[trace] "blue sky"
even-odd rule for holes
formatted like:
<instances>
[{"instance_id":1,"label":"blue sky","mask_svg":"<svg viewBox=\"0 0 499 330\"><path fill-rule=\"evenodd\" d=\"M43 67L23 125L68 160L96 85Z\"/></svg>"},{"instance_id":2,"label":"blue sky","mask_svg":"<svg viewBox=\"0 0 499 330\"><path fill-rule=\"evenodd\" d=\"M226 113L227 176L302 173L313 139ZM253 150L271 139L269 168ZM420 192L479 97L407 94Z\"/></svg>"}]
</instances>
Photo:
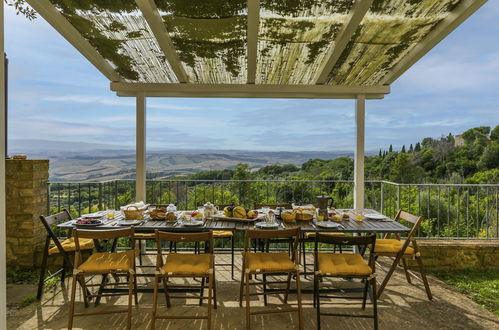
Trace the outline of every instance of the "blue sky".
<instances>
[{"instance_id":1,"label":"blue sky","mask_svg":"<svg viewBox=\"0 0 499 330\"><path fill-rule=\"evenodd\" d=\"M135 142L135 104L133 98L119 98L109 90L109 82L62 37L39 16L34 22L14 14L12 7L5 7L6 50L9 60L9 138L102 143L133 147ZM474 126L494 126L499 124L499 1L489 1L477 12L393 84L391 93L382 100L368 101L366 105L366 150L373 150L417 142L428 136L437 138L450 132L456 134ZM215 99L152 99L148 100L147 147L164 149L187 148L204 149L295 150L354 151L354 102L350 100Z\"/></svg>"}]
</instances>

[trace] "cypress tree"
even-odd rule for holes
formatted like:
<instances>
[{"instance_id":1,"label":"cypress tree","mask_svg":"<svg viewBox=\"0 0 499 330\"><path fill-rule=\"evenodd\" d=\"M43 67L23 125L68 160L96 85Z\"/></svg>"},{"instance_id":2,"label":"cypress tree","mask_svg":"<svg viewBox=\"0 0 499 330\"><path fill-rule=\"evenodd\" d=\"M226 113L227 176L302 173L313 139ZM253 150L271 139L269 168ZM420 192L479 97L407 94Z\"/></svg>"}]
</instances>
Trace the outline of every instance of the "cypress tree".
<instances>
[{"instance_id":1,"label":"cypress tree","mask_svg":"<svg viewBox=\"0 0 499 330\"><path fill-rule=\"evenodd\" d=\"M379 153L379 157L382 157L382 152L380 148Z\"/></svg>"},{"instance_id":2,"label":"cypress tree","mask_svg":"<svg viewBox=\"0 0 499 330\"><path fill-rule=\"evenodd\" d=\"M391 153L393 152L393 147L390 143L389 150L388 152Z\"/></svg>"},{"instance_id":3,"label":"cypress tree","mask_svg":"<svg viewBox=\"0 0 499 330\"><path fill-rule=\"evenodd\" d=\"M406 153L406 149L404 144L401 150L401 153Z\"/></svg>"},{"instance_id":4,"label":"cypress tree","mask_svg":"<svg viewBox=\"0 0 499 330\"><path fill-rule=\"evenodd\" d=\"M421 145L418 141L418 143L416 143L414 150L416 152L420 152L421 150Z\"/></svg>"},{"instance_id":5,"label":"cypress tree","mask_svg":"<svg viewBox=\"0 0 499 330\"><path fill-rule=\"evenodd\" d=\"M409 149L409 153L412 153L414 151L412 143L411 142Z\"/></svg>"}]
</instances>

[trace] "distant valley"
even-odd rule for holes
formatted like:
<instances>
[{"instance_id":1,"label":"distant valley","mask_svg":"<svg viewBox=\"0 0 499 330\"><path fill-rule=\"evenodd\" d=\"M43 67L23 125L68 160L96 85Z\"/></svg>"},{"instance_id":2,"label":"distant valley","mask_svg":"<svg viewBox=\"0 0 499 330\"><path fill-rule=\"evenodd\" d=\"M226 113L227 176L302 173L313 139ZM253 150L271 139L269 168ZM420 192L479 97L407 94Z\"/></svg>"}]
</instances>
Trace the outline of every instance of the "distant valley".
<instances>
[{"instance_id":1,"label":"distant valley","mask_svg":"<svg viewBox=\"0 0 499 330\"><path fill-rule=\"evenodd\" d=\"M117 179L135 179L135 153L130 148L112 145L75 142L70 142L19 140L10 140L9 145L9 155L25 154L31 159L50 159L50 180L54 182L77 181L99 181ZM148 177L157 179L191 174L211 170L232 169L239 163L247 163L251 169L257 169L269 165L293 164L298 166L310 159L316 158L325 159L332 159L342 156L352 156L351 152L336 152L302 151L293 152L279 151L274 152L262 151L228 150L150 150L147 155L147 165Z\"/></svg>"}]
</instances>

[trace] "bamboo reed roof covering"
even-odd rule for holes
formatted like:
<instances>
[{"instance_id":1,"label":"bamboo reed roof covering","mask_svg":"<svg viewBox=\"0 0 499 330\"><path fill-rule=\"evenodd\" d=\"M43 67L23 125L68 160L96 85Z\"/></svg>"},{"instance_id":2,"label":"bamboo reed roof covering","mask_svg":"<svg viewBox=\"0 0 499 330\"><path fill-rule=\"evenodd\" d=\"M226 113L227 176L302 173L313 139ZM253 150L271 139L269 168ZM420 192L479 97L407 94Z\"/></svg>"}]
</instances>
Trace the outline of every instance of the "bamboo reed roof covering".
<instances>
[{"instance_id":1,"label":"bamboo reed roof covering","mask_svg":"<svg viewBox=\"0 0 499 330\"><path fill-rule=\"evenodd\" d=\"M251 92L273 94L279 97L299 95L301 90L310 97L336 90L336 96L350 97L361 92L374 99L389 92L389 85L482 5L486 0L190 0L28 0L31 6L67 39L112 82L111 88L121 95L130 95L140 91L159 96L166 90L188 95L209 96L223 90L243 95Z\"/></svg>"}]
</instances>

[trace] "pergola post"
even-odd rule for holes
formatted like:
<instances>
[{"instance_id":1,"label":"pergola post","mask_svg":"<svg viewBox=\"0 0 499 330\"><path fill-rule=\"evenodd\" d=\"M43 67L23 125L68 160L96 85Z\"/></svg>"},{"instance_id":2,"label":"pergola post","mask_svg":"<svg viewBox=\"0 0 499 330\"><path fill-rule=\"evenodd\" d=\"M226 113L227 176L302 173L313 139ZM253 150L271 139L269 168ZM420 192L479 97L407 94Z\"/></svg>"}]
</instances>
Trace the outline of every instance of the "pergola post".
<instances>
[{"instance_id":1,"label":"pergola post","mask_svg":"<svg viewBox=\"0 0 499 330\"><path fill-rule=\"evenodd\" d=\"M139 93L136 97L136 201L146 201L146 131L146 99L143 93Z\"/></svg>"},{"instance_id":2,"label":"pergola post","mask_svg":"<svg viewBox=\"0 0 499 330\"><path fill-rule=\"evenodd\" d=\"M7 304L6 299L6 226L5 220L6 218L5 199L5 125L5 102L6 98L5 91L5 68L4 64L5 59L4 48L4 1L0 1L0 155L3 159L0 163L0 329L7 329L6 316L6 308Z\"/></svg>"},{"instance_id":3,"label":"pergola post","mask_svg":"<svg viewBox=\"0 0 499 330\"><path fill-rule=\"evenodd\" d=\"M358 94L356 100L356 111L355 115L356 125L356 145L354 157L354 209L364 209L364 151L365 146L364 142L365 138L365 94Z\"/></svg>"}]
</instances>

